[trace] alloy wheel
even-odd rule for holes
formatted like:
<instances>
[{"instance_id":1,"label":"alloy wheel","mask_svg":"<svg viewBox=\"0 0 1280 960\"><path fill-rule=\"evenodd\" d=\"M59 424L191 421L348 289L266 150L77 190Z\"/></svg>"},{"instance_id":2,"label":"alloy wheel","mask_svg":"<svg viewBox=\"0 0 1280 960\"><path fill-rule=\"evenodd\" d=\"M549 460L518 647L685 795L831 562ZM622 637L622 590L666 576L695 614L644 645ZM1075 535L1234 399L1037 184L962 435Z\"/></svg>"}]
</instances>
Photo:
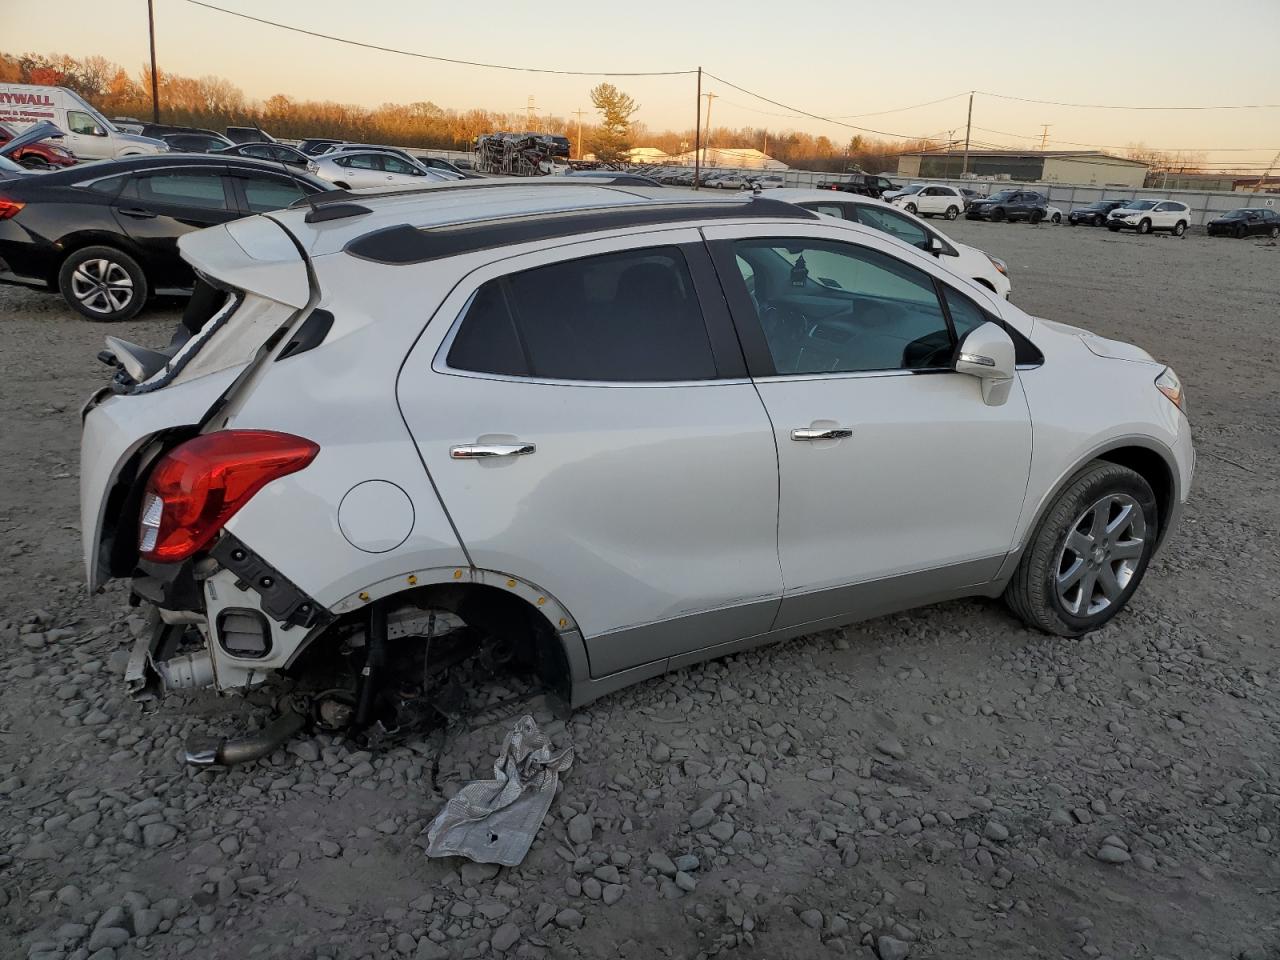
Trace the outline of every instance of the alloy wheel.
<instances>
[{"instance_id":1,"label":"alloy wheel","mask_svg":"<svg viewBox=\"0 0 1280 960\"><path fill-rule=\"evenodd\" d=\"M1066 612L1076 617L1092 617L1119 601L1140 567L1146 544L1146 519L1141 505L1128 494L1114 493L1102 497L1080 515L1072 526L1059 555L1055 577L1055 586L1059 603Z\"/></svg>"},{"instance_id":2,"label":"alloy wheel","mask_svg":"<svg viewBox=\"0 0 1280 960\"><path fill-rule=\"evenodd\" d=\"M114 313L127 307L134 297L133 280L123 266L111 260L99 258L87 260L77 266L71 275L71 288L74 296L88 311L104 315Z\"/></svg>"}]
</instances>

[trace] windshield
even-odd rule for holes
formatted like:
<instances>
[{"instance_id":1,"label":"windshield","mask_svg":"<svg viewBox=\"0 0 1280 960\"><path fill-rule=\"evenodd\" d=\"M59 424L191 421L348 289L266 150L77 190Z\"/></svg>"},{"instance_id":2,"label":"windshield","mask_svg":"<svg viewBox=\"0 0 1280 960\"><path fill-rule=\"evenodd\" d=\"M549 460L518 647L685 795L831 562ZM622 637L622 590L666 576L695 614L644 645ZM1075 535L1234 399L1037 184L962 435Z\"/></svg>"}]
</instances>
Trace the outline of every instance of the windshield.
<instances>
[{"instance_id":1,"label":"windshield","mask_svg":"<svg viewBox=\"0 0 1280 960\"><path fill-rule=\"evenodd\" d=\"M909 194L914 194L918 193L924 189L924 184L914 184L905 188L902 192L904 195Z\"/></svg>"},{"instance_id":2,"label":"windshield","mask_svg":"<svg viewBox=\"0 0 1280 960\"><path fill-rule=\"evenodd\" d=\"M1013 190L1002 190L993 195L988 199L993 200L1010 200L1017 192Z\"/></svg>"},{"instance_id":3,"label":"windshield","mask_svg":"<svg viewBox=\"0 0 1280 960\"><path fill-rule=\"evenodd\" d=\"M1152 200L1141 200L1130 203L1125 209L1140 210L1150 210L1156 205L1156 201Z\"/></svg>"},{"instance_id":4,"label":"windshield","mask_svg":"<svg viewBox=\"0 0 1280 960\"><path fill-rule=\"evenodd\" d=\"M9 173L17 173L21 174L26 172L23 167L5 157L0 157L0 172Z\"/></svg>"}]
</instances>

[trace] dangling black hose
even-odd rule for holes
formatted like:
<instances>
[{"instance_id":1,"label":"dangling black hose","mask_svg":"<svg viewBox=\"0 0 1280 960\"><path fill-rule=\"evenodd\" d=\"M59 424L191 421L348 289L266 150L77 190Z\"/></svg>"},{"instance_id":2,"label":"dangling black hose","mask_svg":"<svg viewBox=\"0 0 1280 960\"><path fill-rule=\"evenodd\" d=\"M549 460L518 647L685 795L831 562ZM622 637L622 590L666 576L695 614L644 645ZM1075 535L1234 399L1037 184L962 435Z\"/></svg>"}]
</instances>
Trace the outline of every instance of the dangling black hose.
<instances>
[{"instance_id":1,"label":"dangling black hose","mask_svg":"<svg viewBox=\"0 0 1280 960\"><path fill-rule=\"evenodd\" d=\"M387 611L384 601L378 600L370 605L365 665L362 669L358 704L354 724L354 730L367 729L372 723L376 695L388 660Z\"/></svg>"}]
</instances>

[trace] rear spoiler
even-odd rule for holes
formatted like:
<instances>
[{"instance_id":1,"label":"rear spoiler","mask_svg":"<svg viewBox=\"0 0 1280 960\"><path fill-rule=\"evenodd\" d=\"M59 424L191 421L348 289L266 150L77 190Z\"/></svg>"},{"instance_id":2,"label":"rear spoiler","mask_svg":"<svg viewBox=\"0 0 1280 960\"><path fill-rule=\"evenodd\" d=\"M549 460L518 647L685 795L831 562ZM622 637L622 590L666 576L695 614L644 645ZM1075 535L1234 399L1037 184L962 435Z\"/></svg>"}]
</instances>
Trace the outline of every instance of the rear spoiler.
<instances>
[{"instance_id":1,"label":"rear spoiler","mask_svg":"<svg viewBox=\"0 0 1280 960\"><path fill-rule=\"evenodd\" d=\"M197 272L232 287L296 308L306 307L312 294L306 262L294 239L279 222L264 216L255 216L184 235L178 242L181 255Z\"/></svg>"}]
</instances>

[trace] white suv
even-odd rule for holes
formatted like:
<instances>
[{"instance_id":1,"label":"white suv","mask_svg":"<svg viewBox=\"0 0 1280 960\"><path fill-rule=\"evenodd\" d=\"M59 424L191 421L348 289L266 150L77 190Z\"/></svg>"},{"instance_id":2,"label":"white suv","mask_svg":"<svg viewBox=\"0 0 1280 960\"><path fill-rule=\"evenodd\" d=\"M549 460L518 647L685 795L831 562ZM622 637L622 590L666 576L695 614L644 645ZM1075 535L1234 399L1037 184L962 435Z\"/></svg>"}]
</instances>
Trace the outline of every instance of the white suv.
<instances>
[{"instance_id":1,"label":"white suv","mask_svg":"<svg viewBox=\"0 0 1280 960\"><path fill-rule=\"evenodd\" d=\"M948 220L954 220L967 208L967 199L957 188L943 185L927 185L913 193L896 196L891 201L894 205L899 206L911 213L924 217L941 216Z\"/></svg>"},{"instance_id":2,"label":"white suv","mask_svg":"<svg viewBox=\"0 0 1280 960\"><path fill-rule=\"evenodd\" d=\"M1142 235L1157 230L1166 230L1177 236L1183 236L1190 222L1190 208L1185 204L1177 201L1153 199L1138 199L1129 202L1126 206L1111 210L1107 220L1107 226L1113 233L1123 229L1133 229Z\"/></svg>"},{"instance_id":3,"label":"white suv","mask_svg":"<svg viewBox=\"0 0 1280 960\"><path fill-rule=\"evenodd\" d=\"M118 374L84 409L80 494L89 586L131 577L134 597L159 609L155 632L139 641L127 676L140 687L157 674L170 686L250 687L283 670L322 677L284 722L246 748L197 750L191 760L228 762L259 754L304 722L361 728L435 701L437 669L466 657L524 666L575 704L708 657L953 597L1003 595L1026 624L1069 637L1097 628L1125 606L1178 517L1192 480L1193 450L1178 377L1138 348L1030 316L886 234L764 197L676 198L659 189L469 181L395 195L334 199L191 233L179 242L184 257L205 280L175 345L157 353L112 339Z\"/></svg>"},{"instance_id":4,"label":"white suv","mask_svg":"<svg viewBox=\"0 0 1280 960\"><path fill-rule=\"evenodd\" d=\"M973 280L1002 298L1008 298L1012 290L1007 263L977 248L955 241L908 212L883 201L826 190L799 188L782 188L770 194L772 198L784 200L820 214L848 221L881 231L909 245L933 254L941 265L959 276Z\"/></svg>"}]
</instances>

